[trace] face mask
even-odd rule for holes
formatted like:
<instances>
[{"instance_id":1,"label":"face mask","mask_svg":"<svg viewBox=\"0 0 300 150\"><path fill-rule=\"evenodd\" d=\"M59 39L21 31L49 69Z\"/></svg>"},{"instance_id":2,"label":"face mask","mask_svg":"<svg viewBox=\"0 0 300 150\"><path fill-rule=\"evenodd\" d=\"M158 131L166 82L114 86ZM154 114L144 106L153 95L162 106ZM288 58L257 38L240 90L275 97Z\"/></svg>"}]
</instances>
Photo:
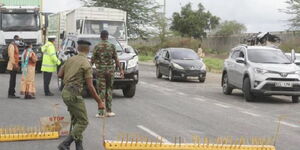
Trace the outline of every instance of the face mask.
<instances>
[{"instance_id":1,"label":"face mask","mask_svg":"<svg viewBox=\"0 0 300 150\"><path fill-rule=\"evenodd\" d=\"M16 40L14 41L16 45L20 45L20 41L18 40Z\"/></svg>"}]
</instances>

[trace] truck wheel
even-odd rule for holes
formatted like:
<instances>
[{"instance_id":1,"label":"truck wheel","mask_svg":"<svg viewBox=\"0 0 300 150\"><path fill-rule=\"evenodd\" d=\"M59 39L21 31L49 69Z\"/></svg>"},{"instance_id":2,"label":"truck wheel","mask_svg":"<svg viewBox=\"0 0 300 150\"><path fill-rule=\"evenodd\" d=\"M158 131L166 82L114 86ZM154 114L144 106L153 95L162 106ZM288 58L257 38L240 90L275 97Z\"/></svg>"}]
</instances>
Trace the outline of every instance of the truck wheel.
<instances>
[{"instance_id":1,"label":"truck wheel","mask_svg":"<svg viewBox=\"0 0 300 150\"><path fill-rule=\"evenodd\" d=\"M156 66L156 77L158 78L162 78L162 73L161 75L160 70L158 66Z\"/></svg>"},{"instance_id":2,"label":"truck wheel","mask_svg":"<svg viewBox=\"0 0 300 150\"><path fill-rule=\"evenodd\" d=\"M126 88L122 90L123 92L124 97L131 98L135 96L136 88L136 84L133 84L131 85Z\"/></svg>"},{"instance_id":3,"label":"truck wheel","mask_svg":"<svg viewBox=\"0 0 300 150\"><path fill-rule=\"evenodd\" d=\"M6 71L6 67L3 66L5 65L1 66L0 67L0 73L5 73Z\"/></svg>"},{"instance_id":4,"label":"truck wheel","mask_svg":"<svg viewBox=\"0 0 300 150\"><path fill-rule=\"evenodd\" d=\"M299 96L292 96L292 102L295 103L299 103Z\"/></svg>"},{"instance_id":5,"label":"truck wheel","mask_svg":"<svg viewBox=\"0 0 300 150\"><path fill-rule=\"evenodd\" d=\"M174 81L174 77L172 69L170 67L169 72L168 78L170 81Z\"/></svg>"},{"instance_id":6,"label":"truck wheel","mask_svg":"<svg viewBox=\"0 0 300 150\"><path fill-rule=\"evenodd\" d=\"M251 102L254 101L255 97L251 91L251 85L250 80L248 77L244 79L243 86L243 90L244 96L247 102Z\"/></svg>"},{"instance_id":7,"label":"truck wheel","mask_svg":"<svg viewBox=\"0 0 300 150\"><path fill-rule=\"evenodd\" d=\"M228 75L225 73L223 76L222 86L223 92L225 95L231 95L233 90L232 86L231 88L228 81Z\"/></svg>"}]
</instances>

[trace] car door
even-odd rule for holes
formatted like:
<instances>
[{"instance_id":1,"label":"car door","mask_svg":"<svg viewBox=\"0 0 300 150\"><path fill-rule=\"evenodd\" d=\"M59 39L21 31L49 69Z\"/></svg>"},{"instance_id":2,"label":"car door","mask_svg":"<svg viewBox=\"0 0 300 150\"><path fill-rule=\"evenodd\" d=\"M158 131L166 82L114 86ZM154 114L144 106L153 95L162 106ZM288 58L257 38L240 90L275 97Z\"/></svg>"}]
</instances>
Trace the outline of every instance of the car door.
<instances>
[{"instance_id":1,"label":"car door","mask_svg":"<svg viewBox=\"0 0 300 150\"><path fill-rule=\"evenodd\" d=\"M160 73L164 73L162 71L163 68L162 65L166 51L167 50L163 50L159 53L161 54L158 54L158 56L156 60L156 64L160 71Z\"/></svg>"},{"instance_id":2,"label":"car door","mask_svg":"<svg viewBox=\"0 0 300 150\"><path fill-rule=\"evenodd\" d=\"M169 73L170 59L170 54L168 50L166 50L162 58L161 65L161 71L164 75L168 75Z\"/></svg>"},{"instance_id":3,"label":"car door","mask_svg":"<svg viewBox=\"0 0 300 150\"><path fill-rule=\"evenodd\" d=\"M235 78L235 73L236 69L235 67L236 59L239 55L240 50L239 49L235 49L235 51L234 49L229 59L228 60L226 66L227 64L227 70L228 80L231 85L237 86Z\"/></svg>"},{"instance_id":4,"label":"car door","mask_svg":"<svg viewBox=\"0 0 300 150\"><path fill-rule=\"evenodd\" d=\"M243 82L244 72L246 67L245 63L240 63L236 61L235 62L235 70L234 74L235 73L234 77L236 81L236 84L238 88L242 88L243 84ZM243 49L242 48L239 52L239 54L237 58L243 58L246 62L245 57L245 50Z\"/></svg>"}]
</instances>

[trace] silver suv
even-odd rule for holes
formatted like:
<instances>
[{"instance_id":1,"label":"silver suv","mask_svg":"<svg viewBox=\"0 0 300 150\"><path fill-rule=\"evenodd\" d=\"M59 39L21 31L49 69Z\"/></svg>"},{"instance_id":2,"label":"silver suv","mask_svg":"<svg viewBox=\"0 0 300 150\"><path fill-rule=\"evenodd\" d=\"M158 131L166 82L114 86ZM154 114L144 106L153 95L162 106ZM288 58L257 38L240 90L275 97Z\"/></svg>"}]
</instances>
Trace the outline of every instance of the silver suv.
<instances>
[{"instance_id":1,"label":"silver suv","mask_svg":"<svg viewBox=\"0 0 300 150\"><path fill-rule=\"evenodd\" d=\"M300 94L300 68L290 61L284 53L279 49L269 47L255 46L250 46L242 45L234 48L230 54L229 58L225 60L224 64L224 68L222 77L222 81L223 93L227 95L231 94L234 89L239 89L243 91L246 101L251 101L255 100L256 96L264 95L269 96L273 95L277 95L292 96L292 103L298 103Z\"/></svg>"}]
</instances>

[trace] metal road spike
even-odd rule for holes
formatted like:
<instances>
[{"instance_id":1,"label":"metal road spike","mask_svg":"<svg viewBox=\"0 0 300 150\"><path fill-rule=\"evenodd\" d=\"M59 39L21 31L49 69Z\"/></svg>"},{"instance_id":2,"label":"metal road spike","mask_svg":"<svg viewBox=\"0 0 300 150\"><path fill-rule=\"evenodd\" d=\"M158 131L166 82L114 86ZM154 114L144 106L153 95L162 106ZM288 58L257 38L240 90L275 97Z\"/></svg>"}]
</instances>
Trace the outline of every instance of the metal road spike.
<instances>
[{"instance_id":1,"label":"metal road spike","mask_svg":"<svg viewBox=\"0 0 300 150\"><path fill-rule=\"evenodd\" d=\"M177 137L175 137L174 147L175 145L176 147L177 141Z\"/></svg>"},{"instance_id":2,"label":"metal road spike","mask_svg":"<svg viewBox=\"0 0 300 150\"><path fill-rule=\"evenodd\" d=\"M161 136L160 143L160 147L162 147L163 142L163 138Z\"/></svg>"},{"instance_id":3,"label":"metal road spike","mask_svg":"<svg viewBox=\"0 0 300 150\"><path fill-rule=\"evenodd\" d=\"M197 137L198 147L200 147L201 137Z\"/></svg>"}]
</instances>

